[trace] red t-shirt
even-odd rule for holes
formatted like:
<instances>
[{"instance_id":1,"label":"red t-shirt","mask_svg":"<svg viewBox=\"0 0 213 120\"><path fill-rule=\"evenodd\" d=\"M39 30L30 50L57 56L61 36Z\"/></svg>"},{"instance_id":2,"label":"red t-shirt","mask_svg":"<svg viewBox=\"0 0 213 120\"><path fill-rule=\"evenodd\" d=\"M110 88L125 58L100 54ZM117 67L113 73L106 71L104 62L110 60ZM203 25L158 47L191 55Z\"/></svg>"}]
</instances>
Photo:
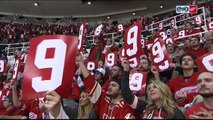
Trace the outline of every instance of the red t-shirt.
<instances>
[{"instance_id":1,"label":"red t-shirt","mask_svg":"<svg viewBox=\"0 0 213 120\"><path fill-rule=\"evenodd\" d=\"M194 114L192 113L202 112L203 110L201 109L203 109L211 113L213 117L213 109L210 109L205 106L203 102L199 102L201 103L198 103L193 106L189 108L185 111L185 118L188 119L189 119L189 116L192 115Z\"/></svg>"},{"instance_id":2,"label":"red t-shirt","mask_svg":"<svg viewBox=\"0 0 213 120\"><path fill-rule=\"evenodd\" d=\"M199 47L197 50L191 49L187 49L185 50L187 54L191 54L195 56L196 58L203 55L207 53L207 51L203 48Z\"/></svg>"},{"instance_id":3,"label":"red t-shirt","mask_svg":"<svg viewBox=\"0 0 213 120\"><path fill-rule=\"evenodd\" d=\"M168 85L170 89L173 94L174 97L176 93L177 94L179 93L181 94L185 94L187 95L187 99L182 99L177 101L176 99L176 101L178 105L183 107L186 104L191 103L196 95L198 95L197 80L197 76L198 78L199 73L193 73L193 75L189 78L187 82L184 81L184 77L181 75L176 78L171 79L168 83L167 85Z\"/></svg>"}]
</instances>

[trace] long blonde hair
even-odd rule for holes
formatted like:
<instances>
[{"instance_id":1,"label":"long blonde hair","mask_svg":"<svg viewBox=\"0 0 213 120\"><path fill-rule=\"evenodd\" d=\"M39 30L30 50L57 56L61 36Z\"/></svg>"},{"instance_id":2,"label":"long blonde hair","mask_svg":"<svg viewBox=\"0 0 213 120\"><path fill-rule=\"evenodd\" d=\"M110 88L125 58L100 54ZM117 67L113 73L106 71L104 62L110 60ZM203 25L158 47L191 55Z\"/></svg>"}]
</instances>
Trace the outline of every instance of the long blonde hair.
<instances>
[{"instance_id":1,"label":"long blonde hair","mask_svg":"<svg viewBox=\"0 0 213 120\"><path fill-rule=\"evenodd\" d=\"M90 101L89 99L89 103L89 104L85 106L81 106L79 102L78 108L78 112L77 119L82 119L83 116L88 119L89 119L91 111L92 111L93 107L93 105ZM81 96L82 94L86 94L88 96L87 93L83 92L81 92ZM88 99L90 98L86 98Z\"/></svg>"},{"instance_id":2,"label":"long blonde hair","mask_svg":"<svg viewBox=\"0 0 213 120\"><path fill-rule=\"evenodd\" d=\"M162 108L166 113L165 118L168 119L172 119L174 117L176 109L177 109L176 104L174 101L173 96L172 98L172 94L168 86L164 83L158 80L151 80L149 84L148 85L148 86L152 83L159 88L161 92L160 99L161 102L160 102L162 106ZM154 111L155 106L154 102L151 99L149 94L148 94L148 98L147 100L148 104L148 108L150 111L150 113L153 109ZM147 93L148 93L148 89L147 88Z\"/></svg>"}]
</instances>

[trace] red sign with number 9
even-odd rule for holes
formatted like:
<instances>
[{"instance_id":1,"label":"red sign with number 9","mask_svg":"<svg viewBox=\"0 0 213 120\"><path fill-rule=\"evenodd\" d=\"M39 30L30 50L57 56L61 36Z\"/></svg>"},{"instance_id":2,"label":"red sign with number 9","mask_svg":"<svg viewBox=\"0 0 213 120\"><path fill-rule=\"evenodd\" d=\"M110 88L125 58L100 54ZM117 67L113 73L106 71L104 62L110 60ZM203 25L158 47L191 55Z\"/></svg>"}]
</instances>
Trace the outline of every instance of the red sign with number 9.
<instances>
[{"instance_id":1,"label":"red sign with number 9","mask_svg":"<svg viewBox=\"0 0 213 120\"><path fill-rule=\"evenodd\" d=\"M85 64L87 68L91 73L93 76L93 72L92 71L98 67L98 62L94 61L88 61L86 62L85 63Z\"/></svg>"},{"instance_id":2,"label":"red sign with number 9","mask_svg":"<svg viewBox=\"0 0 213 120\"><path fill-rule=\"evenodd\" d=\"M12 77L14 81L16 81L18 77L19 70L20 64L20 58L16 58L15 61L13 68L13 76Z\"/></svg>"},{"instance_id":3,"label":"red sign with number 9","mask_svg":"<svg viewBox=\"0 0 213 120\"><path fill-rule=\"evenodd\" d=\"M130 64L131 69L132 68L137 67L140 55L142 54L141 43L141 33L142 25L142 21L140 21L131 26L127 29L126 29L124 37L124 45L125 57L129 60Z\"/></svg>"},{"instance_id":4,"label":"red sign with number 9","mask_svg":"<svg viewBox=\"0 0 213 120\"><path fill-rule=\"evenodd\" d=\"M44 36L32 38L30 41L30 46L28 56L26 62L24 73L23 92L23 99L31 99L43 97L45 96L46 91L56 90L56 91L62 98L66 97L65 98L69 96L70 89L72 82L71 82L73 78L72 77L74 76L75 60L78 42L77 37L61 35L53 35L48 36Z\"/></svg>"},{"instance_id":5,"label":"red sign with number 9","mask_svg":"<svg viewBox=\"0 0 213 120\"><path fill-rule=\"evenodd\" d=\"M7 60L0 60L0 73L6 73L6 63L7 65L6 61Z\"/></svg>"},{"instance_id":6,"label":"red sign with number 9","mask_svg":"<svg viewBox=\"0 0 213 120\"><path fill-rule=\"evenodd\" d=\"M208 23L207 24L207 29L210 30L208 31L213 30L213 21L212 21Z\"/></svg>"},{"instance_id":7,"label":"red sign with number 9","mask_svg":"<svg viewBox=\"0 0 213 120\"><path fill-rule=\"evenodd\" d=\"M118 24L116 27L117 32L123 32L124 30L123 24Z\"/></svg>"},{"instance_id":8,"label":"red sign with number 9","mask_svg":"<svg viewBox=\"0 0 213 120\"><path fill-rule=\"evenodd\" d=\"M145 90L147 78L147 73L145 72L130 72L129 81L129 86L132 91L133 92L137 92L141 94L145 94Z\"/></svg>"},{"instance_id":9,"label":"red sign with number 9","mask_svg":"<svg viewBox=\"0 0 213 120\"><path fill-rule=\"evenodd\" d=\"M116 64L117 64L117 52L111 52L113 53L109 53L105 55L105 66L110 67L111 67Z\"/></svg>"},{"instance_id":10,"label":"red sign with number 9","mask_svg":"<svg viewBox=\"0 0 213 120\"><path fill-rule=\"evenodd\" d=\"M197 64L199 69L201 69L201 71L208 71L213 72L213 52L209 52L197 58L196 61Z\"/></svg>"},{"instance_id":11,"label":"red sign with number 9","mask_svg":"<svg viewBox=\"0 0 213 120\"><path fill-rule=\"evenodd\" d=\"M157 66L158 71L160 72L170 69L170 63L172 63L171 59L168 52L167 51L165 46L162 40L161 41L160 39L156 41L151 48L151 59L153 63L154 66Z\"/></svg>"}]
</instances>

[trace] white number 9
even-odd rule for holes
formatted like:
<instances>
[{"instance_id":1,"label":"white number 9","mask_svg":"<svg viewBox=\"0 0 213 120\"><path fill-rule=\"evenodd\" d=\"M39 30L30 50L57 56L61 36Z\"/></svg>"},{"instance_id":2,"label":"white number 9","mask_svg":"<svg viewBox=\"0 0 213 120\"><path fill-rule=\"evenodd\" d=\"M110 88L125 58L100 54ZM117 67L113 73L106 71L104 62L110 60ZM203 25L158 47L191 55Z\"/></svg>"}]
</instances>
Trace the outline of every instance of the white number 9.
<instances>
[{"instance_id":1,"label":"white number 9","mask_svg":"<svg viewBox=\"0 0 213 120\"><path fill-rule=\"evenodd\" d=\"M202 16L196 16L195 19L195 24L200 25L202 22Z\"/></svg>"},{"instance_id":2,"label":"white number 9","mask_svg":"<svg viewBox=\"0 0 213 120\"><path fill-rule=\"evenodd\" d=\"M64 42L63 40L59 39L56 40L54 39L50 40L45 40L43 41L37 46L35 59L34 63L38 69L52 68L52 72L51 75L50 80L42 80L42 76L40 76L32 78L32 88L37 92L42 92L50 90L54 90L59 87L62 83L63 74L64 68L65 58L67 46ZM55 49L54 58L49 58L47 59L45 58L47 51L48 48L53 48Z\"/></svg>"},{"instance_id":3,"label":"white number 9","mask_svg":"<svg viewBox=\"0 0 213 120\"><path fill-rule=\"evenodd\" d=\"M118 27L118 32L122 32L124 29L122 24L119 24Z\"/></svg>"},{"instance_id":4,"label":"white number 9","mask_svg":"<svg viewBox=\"0 0 213 120\"><path fill-rule=\"evenodd\" d=\"M143 74L139 73L134 73L132 76L130 81L129 82L129 86L131 90L138 91L142 88Z\"/></svg>"},{"instance_id":5,"label":"white number 9","mask_svg":"<svg viewBox=\"0 0 213 120\"><path fill-rule=\"evenodd\" d=\"M95 69L95 63L93 62L88 62L87 64L87 68L90 72L91 71Z\"/></svg>"},{"instance_id":6,"label":"white number 9","mask_svg":"<svg viewBox=\"0 0 213 120\"><path fill-rule=\"evenodd\" d=\"M107 57L107 66L111 67L115 64L114 60L115 58L115 54L113 53L109 53Z\"/></svg>"},{"instance_id":7,"label":"white number 9","mask_svg":"<svg viewBox=\"0 0 213 120\"><path fill-rule=\"evenodd\" d=\"M127 43L128 45L133 44L133 45L132 49L128 48L127 50L127 54L128 56L132 56L136 54L138 49L137 46L137 40L138 30L138 26L136 26L132 27L128 32L127 37ZM133 37L131 37L131 35L133 32Z\"/></svg>"},{"instance_id":8,"label":"white number 9","mask_svg":"<svg viewBox=\"0 0 213 120\"><path fill-rule=\"evenodd\" d=\"M172 19L171 22L171 26L172 28L176 26L176 24L175 19Z\"/></svg>"},{"instance_id":9,"label":"white number 9","mask_svg":"<svg viewBox=\"0 0 213 120\"><path fill-rule=\"evenodd\" d=\"M4 71L4 61L2 60L0 60L0 73Z\"/></svg>"},{"instance_id":10,"label":"white number 9","mask_svg":"<svg viewBox=\"0 0 213 120\"><path fill-rule=\"evenodd\" d=\"M159 23L159 30L162 30L163 28L163 23Z\"/></svg>"},{"instance_id":11,"label":"white number 9","mask_svg":"<svg viewBox=\"0 0 213 120\"><path fill-rule=\"evenodd\" d=\"M208 71L213 72L213 65L211 65L210 61L213 61L213 54L210 55L205 57L204 57L202 61L203 64Z\"/></svg>"},{"instance_id":12,"label":"white number 9","mask_svg":"<svg viewBox=\"0 0 213 120\"><path fill-rule=\"evenodd\" d=\"M184 37L185 35L185 30L181 30L183 31L179 31L179 37Z\"/></svg>"},{"instance_id":13,"label":"white number 9","mask_svg":"<svg viewBox=\"0 0 213 120\"><path fill-rule=\"evenodd\" d=\"M213 21L208 23L208 28L211 30L213 30Z\"/></svg>"},{"instance_id":14,"label":"white number 9","mask_svg":"<svg viewBox=\"0 0 213 120\"><path fill-rule=\"evenodd\" d=\"M11 78L15 79L17 77L18 73L18 68L20 61L18 59L15 61L14 68L13 77Z\"/></svg>"},{"instance_id":15,"label":"white number 9","mask_svg":"<svg viewBox=\"0 0 213 120\"><path fill-rule=\"evenodd\" d=\"M159 63L159 62L163 61L165 56L164 57L163 51L161 47L160 42L156 42L153 46L152 48L152 52L155 57L157 54L157 58L156 56L154 60L155 63Z\"/></svg>"},{"instance_id":16,"label":"white number 9","mask_svg":"<svg viewBox=\"0 0 213 120\"><path fill-rule=\"evenodd\" d=\"M134 58L132 58L128 60L130 63L130 67L133 68L137 67L138 64L137 59L135 56ZM133 63L132 64L132 62L133 62Z\"/></svg>"},{"instance_id":17,"label":"white number 9","mask_svg":"<svg viewBox=\"0 0 213 120\"><path fill-rule=\"evenodd\" d=\"M84 27L83 23L80 27L79 31L79 35L78 39L79 37L78 41L79 39L78 47L76 48L80 49L82 46L81 47L82 41L83 37L82 39L83 35L83 31Z\"/></svg>"}]
</instances>

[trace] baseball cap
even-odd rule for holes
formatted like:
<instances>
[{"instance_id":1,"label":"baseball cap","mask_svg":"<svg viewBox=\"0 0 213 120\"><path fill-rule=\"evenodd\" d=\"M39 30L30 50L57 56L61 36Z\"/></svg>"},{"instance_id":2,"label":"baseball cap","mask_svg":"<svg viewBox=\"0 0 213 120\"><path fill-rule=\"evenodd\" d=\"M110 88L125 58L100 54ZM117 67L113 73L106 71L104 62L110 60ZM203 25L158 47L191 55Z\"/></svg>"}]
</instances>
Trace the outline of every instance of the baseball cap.
<instances>
[{"instance_id":1,"label":"baseball cap","mask_svg":"<svg viewBox=\"0 0 213 120\"><path fill-rule=\"evenodd\" d=\"M106 72L105 69L101 68L97 68L96 70L93 70L93 73L99 72L100 73L104 76Z\"/></svg>"}]
</instances>

